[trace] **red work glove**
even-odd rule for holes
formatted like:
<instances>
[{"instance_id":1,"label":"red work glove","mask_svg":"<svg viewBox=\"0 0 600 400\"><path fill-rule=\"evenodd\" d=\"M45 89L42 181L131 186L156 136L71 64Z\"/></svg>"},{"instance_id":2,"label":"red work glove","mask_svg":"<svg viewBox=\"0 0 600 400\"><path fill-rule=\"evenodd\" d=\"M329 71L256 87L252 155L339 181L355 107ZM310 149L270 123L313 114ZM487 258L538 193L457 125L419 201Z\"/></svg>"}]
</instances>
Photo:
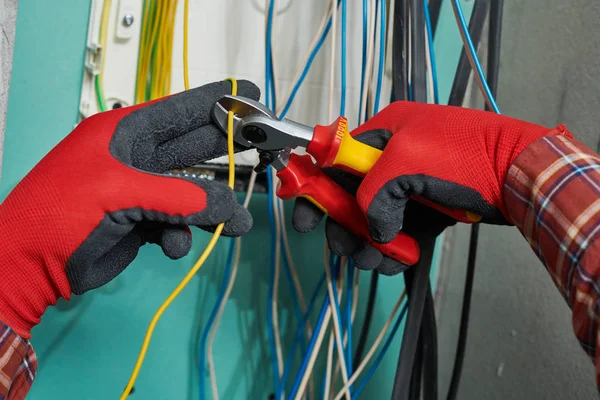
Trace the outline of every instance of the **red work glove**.
<instances>
[{"instance_id":1,"label":"red work glove","mask_svg":"<svg viewBox=\"0 0 600 400\"><path fill-rule=\"evenodd\" d=\"M136 256L140 247L146 243L155 243L161 246L166 255L175 259L187 254L191 245L191 236L187 225L193 225L212 232L219 223L225 222L224 235L238 236L247 232L252 224L252 217L236 200L234 192L224 184L200 179L190 174L169 174L171 170L183 168L227 154L226 136L211 122L210 109L221 96L232 92L229 82L217 82L150 103L115 110L93 116L85 120L47 155L14 189L0 206L0 319L23 338L29 338L31 328L38 323L46 308L55 304L59 297L70 298L71 293L80 294L108 283L126 268ZM259 100L259 89L250 82L239 81L239 95Z\"/></svg>"},{"instance_id":2,"label":"red work glove","mask_svg":"<svg viewBox=\"0 0 600 400\"><path fill-rule=\"evenodd\" d=\"M488 112L457 107L430 105L411 102L395 102L351 133L359 140L384 150L380 158L358 187L357 200L368 218L370 233L375 241L383 243L391 241L401 229L419 240L429 236L436 236L452 223L445 215L408 199L410 195L418 195L445 207L470 211L483 217L482 223L509 224L502 194L505 177L512 162L528 145L545 136L560 134L571 135L562 127L551 129ZM340 255L353 256L358 267L365 269L376 269L387 275L401 272L406 267L384 256L372 247L359 242L337 224L328 221L327 234L332 251ZM314 207L308 212L309 204L300 200L296 206L294 224L298 230L307 231L314 227L322 215L315 212ZM380 146L371 137L389 137L387 144ZM337 181L343 184L346 179L337 177Z\"/></svg>"}]
</instances>

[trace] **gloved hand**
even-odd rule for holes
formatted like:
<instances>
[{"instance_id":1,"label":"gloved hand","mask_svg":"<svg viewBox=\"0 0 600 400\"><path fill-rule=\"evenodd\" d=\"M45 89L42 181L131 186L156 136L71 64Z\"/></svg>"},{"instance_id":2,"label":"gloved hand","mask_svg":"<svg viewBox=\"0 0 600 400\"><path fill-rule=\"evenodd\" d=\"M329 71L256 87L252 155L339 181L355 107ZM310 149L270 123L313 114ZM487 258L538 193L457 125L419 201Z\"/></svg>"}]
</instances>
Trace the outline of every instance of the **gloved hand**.
<instances>
[{"instance_id":1,"label":"gloved hand","mask_svg":"<svg viewBox=\"0 0 600 400\"><path fill-rule=\"evenodd\" d=\"M385 148L380 158L362 181L339 171L327 171L331 176L349 191L356 194L360 206L367 216L371 236L377 242L386 243L392 240L401 229L419 241L439 235L445 228L455 222L444 214L410 200L409 196L417 195L445 207L470 211L483 217L482 222L498 224L509 224L503 198L503 186L508 169L516 157L533 142L545 136L561 134L571 136L564 126L551 129L488 112L456 107L432 105L410 102L395 102L351 133L355 138L377 148ZM374 248L361 242L332 221L327 221L326 232L331 250L338 255L352 256L357 266L363 269L377 269L384 274L394 274L403 271L406 267L384 256ZM304 199L297 199L293 222L296 229L303 232L313 229L324 215Z\"/></svg>"},{"instance_id":2,"label":"gloved hand","mask_svg":"<svg viewBox=\"0 0 600 400\"><path fill-rule=\"evenodd\" d=\"M252 217L238 202L234 192L224 184L200 179L190 174L169 174L171 170L184 168L227 154L227 137L212 122L210 112L212 106L222 96L231 93L231 83L217 82L153 102L115 110L95 115L86 119L35 166L33 170L19 183L0 206L0 319L23 338L29 338L31 328L39 322L41 316L49 305L54 305L59 297L70 298L71 293L80 294L108 283L130 264L145 243L155 243L162 247L164 254L174 259L184 257L191 248L191 235L187 226L192 225L213 232L217 224L225 222L223 235L234 236L244 235L252 226ZM238 81L238 94L257 100L260 96L259 89L249 81ZM236 151L245 150L237 145Z\"/></svg>"}]
</instances>

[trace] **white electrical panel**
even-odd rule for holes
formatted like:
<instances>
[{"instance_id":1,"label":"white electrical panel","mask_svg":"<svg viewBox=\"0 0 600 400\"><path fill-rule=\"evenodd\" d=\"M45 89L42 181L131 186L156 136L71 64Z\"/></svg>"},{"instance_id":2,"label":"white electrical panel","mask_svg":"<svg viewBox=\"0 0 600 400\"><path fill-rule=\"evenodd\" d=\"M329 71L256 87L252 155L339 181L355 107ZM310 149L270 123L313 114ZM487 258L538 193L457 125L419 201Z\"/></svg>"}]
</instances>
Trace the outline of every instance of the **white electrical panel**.
<instances>
[{"instance_id":1,"label":"white electrical panel","mask_svg":"<svg viewBox=\"0 0 600 400\"><path fill-rule=\"evenodd\" d=\"M261 0L242 1L236 0L189 0L189 70L190 82L193 87L230 77L252 80L264 91L265 74L264 57L265 2ZM98 112L94 83L94 78L104 57L103 86L108 109L118 103L123 106L131 105L134 100L143 0L113 0L109 24L106 50L99 47L99 27L103 4L103 0L92 0L89 24L86 59L79 112L83 118ZM330 2L307 2L296 0L279 0L273 35L276 80L279 102L284 98L302 64ZM329 101L329 75L331 47L330 39L326 40L298 93L287 117L308 125L331 123L339 114L341 84L340 23L337 29L336 77L332 119L328 119ZM361 3L349 2L348 7L357 9L348 11L347 53L346 112L351 127L356 126L359 102L362 42ZM179 1L177 9L174 34L171 89L173 93L183 90L183 1ZM236 155L236 163L243 165L257 165L257 154L254 150ZM214 162L227 163L226 158L220 158ZM389 86L386 81L384 89Z\"/></svg>"}]
</instances>

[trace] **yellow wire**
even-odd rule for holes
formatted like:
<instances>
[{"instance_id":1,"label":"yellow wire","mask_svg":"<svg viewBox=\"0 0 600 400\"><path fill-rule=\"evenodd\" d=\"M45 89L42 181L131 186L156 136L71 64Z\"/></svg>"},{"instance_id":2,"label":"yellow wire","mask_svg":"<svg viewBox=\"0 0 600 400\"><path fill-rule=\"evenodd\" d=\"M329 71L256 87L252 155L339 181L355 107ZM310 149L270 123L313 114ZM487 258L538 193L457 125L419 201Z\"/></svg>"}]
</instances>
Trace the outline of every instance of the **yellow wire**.
<instances>
[{"instance_id":1,"label":"yellow wire","mask_svg":"<svg viewBox=\"0 0 600 400\"><path fill-rule=\"evenodd\" d=\"M99 92L99 108L106 108L106 105L104 104L103 75L104 68L106 56L107 38L108 26L112 0L105 0L104 3L101 16L101 23L99 31L100 41L100 45L102 49L102 58L101 62L100 69L97 79L98 79Z\"/></svg>"},{"instance_id":2,"label":"yellow wire","mask_svg":"<svg viewBox=\"0 0 600 400\"><path fill-rule=\"evenodd\" d=\"M159 27L160 17L162 13L163 5L164 3L160 0L157 1L156 9L154 15L154 19L150 35L150 41L146 44L146 48L144 62L144 67L145 73L144 78L144 82L147 82L148 76L148 72L150 68L152 60L152 51L156 40ZM149 100L145 95L143 101ZM146 85L145 84L143 93L146 93L145 89ZM152 84L149 88L152 89ZM150 95L150 93L147 94Z\"/></svg>"},{"instance_id":3,"label":"yellow wire","mask_svg":"<svg viewBox=\"0 0 600 400\"><path fill-rule=\"evenodd\" d=\"M138 103L143 102L141 93L143 89L146 82L147 74L145 75L142 70L143 68L143 58L145 53L148 25L149 12L151 4L151 0L145 0L143 6L143 14L139 49L138 56L137 75L136 79L135 102Z\"/></svg>"},{"instance_id":4,"label":"yellow wire","mask_svg":"<svg viewBox=\"0 0 600 400\"><path fill-rule=\"evenodd\" d=\"M184 0L184 13L183 20L184 18L183 29L183 75L185 91L190 89L189 81L188 56L188 26L189 4L189 0Z\"/></svg>"},{"instance_id":5,"label":"yellow wire","mask_svg":"<svg viewBox=\"0 0 600 400\"><path fill-rule=\"evenodd\" d=\"M133 370L127 385L122 394L119 400L126 400L137 378L141 368L153 334L155 327L162 315L198 271L206 260L214 248L223 230L224 223L220 223L217 227L203 253L183 279L159 308L153 317L149 325L139 354ZM230 111L228 115L228 136L227 134L229 168L228 183L229 187L233 189L235 180L235 171L233 141L233 128L234 114ZM231 82L232 87L231 94L237 95L237 83L234 78L227 79Z\"/></svg>"},{"instance_id":6,"label":"yellow wire","mask_svg":"<svg viewBox=\"0 0 600 400\"><path fill-rule=\"evenodd\" d=\"M161 96L159 90L161 73L164 55L163 52L162 42L164 38L166 25L164 22L165 17L169 11L169 0L160 0L162 6L159 15L157 16L158 26L158 30L155 49L155 55L152 67L152 74L150 98L152 100Z\"/></svg>"},{"instance_id":7,"label":"yellow wire","mask_svg":"<svg viewBox=\"0 0 600 400\"><path fill-rule=\"evenodd\" d=\"M149 100L153 100L170 94L172 67L173 41L175 24L175 18L178 0L144 0L144 17L142 24L140 46L137 71L135 97L136 104Z\"/></svg>"},{"instance_id":8,"label":"yellow wire","mask_svg":"<svg viewBox=\"0 0 600 400\"><path fill-rule=\"evenodd\" d=\"M143 341L142 346L127 385L121 395L120 400L127 400L141 369L155 328L162 315L180 293L186 286L202 266L214 248L221 234L224 227L224 223L220 223L217 227L204 251L190 270L159 308L153 317L148 327ZM230 111L228 114L228 126L227 139L229 170L228 179L228 186L233 190L235 179L235 170L234 151L233 130L234 114ZM189 91L187 53L187 32L188 28L187 7L189 0L185 0L184 17L184 51L184 81L185 89ZM231 92L234 97L237 93L237 82L234 78L229 78L231 85Z\"/></svg>"}]
</instances>

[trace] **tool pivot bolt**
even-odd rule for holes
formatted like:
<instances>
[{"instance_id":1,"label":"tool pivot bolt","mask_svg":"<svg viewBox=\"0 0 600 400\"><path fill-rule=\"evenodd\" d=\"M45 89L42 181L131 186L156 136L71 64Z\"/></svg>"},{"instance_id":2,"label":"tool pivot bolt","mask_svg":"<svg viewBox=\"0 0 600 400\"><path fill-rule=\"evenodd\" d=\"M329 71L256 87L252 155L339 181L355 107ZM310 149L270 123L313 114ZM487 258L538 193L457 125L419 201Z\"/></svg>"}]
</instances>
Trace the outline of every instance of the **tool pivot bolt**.
<instances>
[{"instance_id":1,"label":"tool pivot bolt","mask_svg":"<svg viewBox=\"0 0 600 400\"><path fill-rule=\"evenodd\" d=\"M242 137L247 141L254 144L258 143L262 143L266 141L267 137L266 133L262 129L255 126L249 126L244 128L242 132Z\"/></svg>"}]
</instances>

